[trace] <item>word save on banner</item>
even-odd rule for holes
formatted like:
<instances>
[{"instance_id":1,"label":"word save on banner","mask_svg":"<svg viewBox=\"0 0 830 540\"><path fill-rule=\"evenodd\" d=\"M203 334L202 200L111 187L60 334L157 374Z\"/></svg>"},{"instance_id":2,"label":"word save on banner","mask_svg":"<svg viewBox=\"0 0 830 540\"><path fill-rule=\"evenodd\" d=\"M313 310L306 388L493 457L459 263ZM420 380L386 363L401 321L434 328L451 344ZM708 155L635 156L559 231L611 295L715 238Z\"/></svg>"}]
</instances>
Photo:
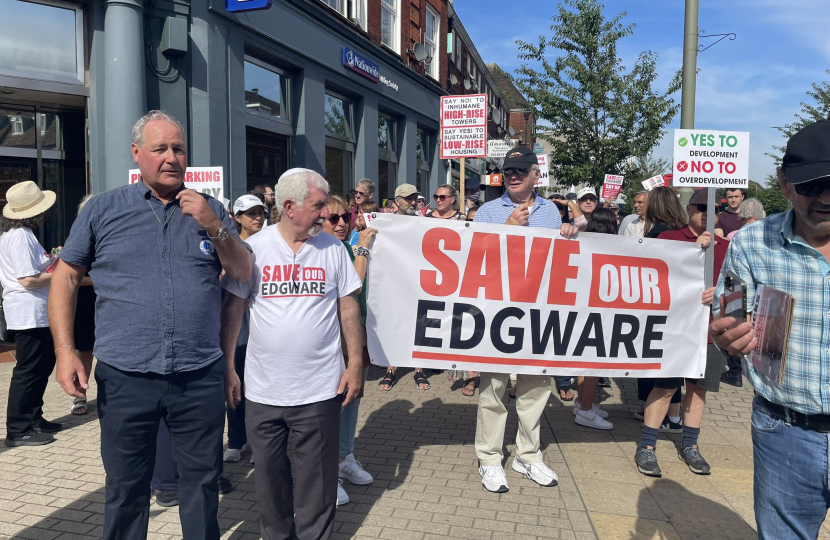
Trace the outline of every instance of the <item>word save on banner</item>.
<instances>
[{"instance_id":1,"label":"word save on banner","mask_svg":"<svg viewBox=\"0 0 830 540\"><path fill-rule=\"evenodd\" d=\"M542 186L546 187L550 186L548 156L547 154L536 154L537 162L539 166L540 170L540 176L534 185L534 187L538 187Z\"/></svg>"},{"instance_id":2,"label":"word save on banner","mask_svg":"<svg viewBox=\"0 0 830 540\"><path fill-rule=\"evenodd\" d=\"M605 199L614 198L618 196L621 190L624 179L624 176L607 174L604 177L604 182L601 193L601 197Z\"/></svg>"},{"instance_id":3,"label":"word save on banner","mask_svg":"<svg viewBox=\"0 0 830 540\"><path fill-rule=\"evenodd\" d=\"M370 356L375 364L508 373L648 377L701 377L704 372L708 309L699 302L703 287L703 253L698 244L585 233L572 240L563 239L557 230L439 220L415 220L389 214L378 214L372 225L378 230L370 264L367 329Z\"/></svg>"},{"instance_id":4,"label":"word save on banner","mask_svg":"<svg viewBox=\"0 0 830 540\"><path fill-rule=\"evenodd\" d=\"M185 188L209 195L218 200L222 201L224 197L224 188L223 167L219 166L217 167L188 167L185 172L184 181ZM140 169L129 169L129 184L134 184L141 180Z\"/></svg>"},{"instance_id":5,"label":"word save on banner","mask_svg":"<svg viewBox=\"0 0 830 540\"><path fill-rule=\"evenodd\" d=\"M477 94L475 95L441 96L441 159L482 157L486 157L487 151L487 94Z\"/></svg>"},{"instance_id":6,"label":"word save on banner","mask_svg":"<svg viewBox=\"0 0 830 540\"><path fill-rule=\"evenodd\" d=\"M749 132L711 131L676 129L674 140L674 160L672 186L681 187L749 188Z\"/></svg>"}]
</instances>

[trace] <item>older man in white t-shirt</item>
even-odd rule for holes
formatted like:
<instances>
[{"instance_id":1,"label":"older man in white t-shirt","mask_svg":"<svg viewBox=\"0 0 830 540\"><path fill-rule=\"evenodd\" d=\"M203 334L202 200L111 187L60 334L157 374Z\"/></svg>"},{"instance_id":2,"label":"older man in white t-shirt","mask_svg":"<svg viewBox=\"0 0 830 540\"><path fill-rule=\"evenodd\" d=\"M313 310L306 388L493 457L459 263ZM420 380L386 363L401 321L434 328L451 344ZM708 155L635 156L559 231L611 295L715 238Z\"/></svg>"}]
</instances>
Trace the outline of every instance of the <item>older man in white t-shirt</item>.
<instances>
[{"instance_id":1,"label":"older man in white t-shirt","mask_svg":"<svg viewBox=\"0 0 830 540\"><path fill-rule=\"evenodd\" d=\"M226 278L222 285L230 293L223 304L222 347L226 357L233 354L246 302L250 301L250 329L245 370L246 420L248 436L256 461L255 480L263 540L287 539L295 529L298 538L328 539L333 529L338 478L338 449L341 406L353 401L362 385L362 362L350 362L346 369L341 348L341 329L349 357L361 358L359 307L355 295L362 286L343 244L330 234L321 233L323 221L328 217L328 183L317 173L307 169L292 169L283 174L277 183L275 195L281 221L247 240L253 252L253 277L245 283ZM239 384L232 380L227 384L229 406L239 403ZM294 437L293 465L297 476L293 478L287 451L289 431ZM303 486L294 492L292 485Z\"/></svg>"}]
</instances>

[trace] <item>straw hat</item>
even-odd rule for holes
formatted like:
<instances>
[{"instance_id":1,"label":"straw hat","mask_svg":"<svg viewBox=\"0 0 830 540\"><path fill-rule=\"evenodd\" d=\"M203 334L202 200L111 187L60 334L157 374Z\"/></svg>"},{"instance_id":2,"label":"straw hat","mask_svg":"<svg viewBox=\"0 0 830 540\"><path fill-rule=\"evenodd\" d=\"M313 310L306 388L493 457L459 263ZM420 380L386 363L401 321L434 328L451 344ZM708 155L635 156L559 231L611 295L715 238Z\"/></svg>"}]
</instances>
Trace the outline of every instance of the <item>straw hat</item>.
<instances>
[{"instance_id":1,"label":"straw hat","mask_svg":"<svg viewBox=\"0 0 830 540\"><path fill-rule=\"evenodd\" d=\"M30 181L27 181L16 184L7 190L6 195L7 204L3 207L3 216L9 219L24 219L34 217L47 211L56 202L56 194L52 191L42 191L35 182Z\"/></svg>"}]
</instances>

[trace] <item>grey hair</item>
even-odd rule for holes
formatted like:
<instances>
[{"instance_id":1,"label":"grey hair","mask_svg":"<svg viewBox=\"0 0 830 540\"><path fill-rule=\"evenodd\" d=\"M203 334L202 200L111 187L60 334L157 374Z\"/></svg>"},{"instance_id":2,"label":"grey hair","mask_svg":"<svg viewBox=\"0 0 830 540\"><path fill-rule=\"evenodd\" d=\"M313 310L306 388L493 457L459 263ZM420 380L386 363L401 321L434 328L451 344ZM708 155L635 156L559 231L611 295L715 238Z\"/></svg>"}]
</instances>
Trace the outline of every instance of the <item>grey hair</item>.
<instances>
[{"instance_id":1,"label":"grey hair","mask_svg":"<svg viewBox=\"0 0 830 540\"><path fill-rule=\"evenodd\" d=\"M367 178L363 178L357 182L356 187L359 186L363 185L369 193L374 193L376 187L374 182Z\"/></svg>"},{"instance_id":2,"label":"grey hair","mask_svg":"<svg viewBox=\"0 0 830 540\"><path fill-rule=\"evenodd\" d=\"M745 200L741 203L741 207L737 215L743 220L753 219L760 220L764 219L766 215L763 205L759 199L753 197Z\"/></svg>"},{"instance_id":3,"label":"grey hair","mask_svg":"<svg viewBox=\"0 0 830 540\"><path fill-rule=\"evenodd\" d=\"M144 131L147 123L151 121L166 121L178 127L182 134L182 137L186 139L185 131L182 125L177 119L161 110L151 110L139 119L133 126L132 131L133 143L140 147L144 145Z\"/></svg>"},{"instance_id":4,"label":"grey hair","mask_svg":"<svg viewBox=\"0 0 830 540\"><path fill-rule=\"evenodd\" d=\"M86 194L80 201L78 205L77 210L78 214L81 214L80 213L86 204L93 196L93 194Z\"/></svg>"},{"instance_id":5,"label":"grey hair","mask_svg":"<svg viewBox=\"0 0 830 540\"><path fill-rule=\"evenodd\" d=\"M279 182L275 186L275 205L281 216L284 211L284 202L287 200L293 200L298 207L302 207L305 200L309 197L311 188L313 187L322 191L328 195L330 190L329 184L319 173L308 170L299 170L299 171L280 178Z\"/></svg>"},{"instance_id":6,"label":"grey hair","mask_svg":"<svg viewBox=\"0 0 830 540\"><path fill-rule=\"evenodd\" d=\"M535 171L539 171L541 170L538 164L533 164L532 166L531 164L530 170Z\"/></svg>"}]
</instances>

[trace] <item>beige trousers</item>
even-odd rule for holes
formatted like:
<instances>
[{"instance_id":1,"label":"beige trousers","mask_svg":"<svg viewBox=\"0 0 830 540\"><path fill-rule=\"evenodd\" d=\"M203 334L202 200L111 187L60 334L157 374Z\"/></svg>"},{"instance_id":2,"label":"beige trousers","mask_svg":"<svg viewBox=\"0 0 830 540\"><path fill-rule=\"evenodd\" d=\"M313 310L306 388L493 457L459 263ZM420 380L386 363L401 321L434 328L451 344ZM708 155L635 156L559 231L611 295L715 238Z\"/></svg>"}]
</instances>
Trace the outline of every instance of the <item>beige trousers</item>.
<instances>
[{"instance_id":1,"label":"beige trousers","mask_svg":"<svg viewBox=\"0 0 830 540\"><path fill-rule=\"evenodd\" d=\"M502 400L506 389L509 374L493 373L481 373L475 444L476 454L482 466L502 464L503 454L504 435L508 412ZM516 457L522 462L528 464L542 462L542 456L540 449L540 419L551 394L551 376L517 375L516 408L519 423L516 441Z\"/></svg>"}]
</instances>

